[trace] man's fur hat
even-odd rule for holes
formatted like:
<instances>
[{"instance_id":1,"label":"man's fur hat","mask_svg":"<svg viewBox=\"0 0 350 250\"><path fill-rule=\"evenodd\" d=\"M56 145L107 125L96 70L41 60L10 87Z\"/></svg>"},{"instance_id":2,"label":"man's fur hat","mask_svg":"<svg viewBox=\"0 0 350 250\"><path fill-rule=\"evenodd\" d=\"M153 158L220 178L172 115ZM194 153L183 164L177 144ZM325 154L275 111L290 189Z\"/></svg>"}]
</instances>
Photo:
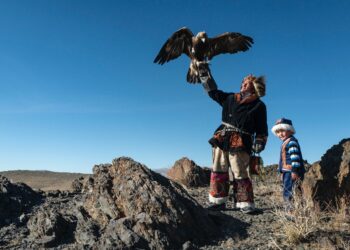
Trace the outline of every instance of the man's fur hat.
<instances>
[{"instance_id":1,"label":"man's fur hat","mask_svg":"<svg viewBox=\"0 0 350 250\"><path fill-rule=\"evenodd\" d=\"M257 95L257 96L261 97L265 96L266 90L266 83L265 78L264 76L254 77L253 75L253 84L255 91Z\"/></svg>"}]
</instances>

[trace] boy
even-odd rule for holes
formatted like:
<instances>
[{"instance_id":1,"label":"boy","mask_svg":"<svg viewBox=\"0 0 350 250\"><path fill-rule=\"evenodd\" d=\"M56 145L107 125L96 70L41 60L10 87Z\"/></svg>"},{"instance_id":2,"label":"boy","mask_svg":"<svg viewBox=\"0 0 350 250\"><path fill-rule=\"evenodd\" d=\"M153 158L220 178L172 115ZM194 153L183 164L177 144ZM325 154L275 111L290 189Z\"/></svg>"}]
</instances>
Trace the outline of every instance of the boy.
<instances>
[{"instance_id":1,"label":"boy","mask_svg":"<svg viewBox=\"0 0 350 250\"><path fill-rule=\"evenodd\" d=\"M292 205L291 203L293 195L293 190L297 190L301 192L300 184L303 179L305 171L302 155L298 141L294 136L295 130L290 119L282 118L277 120L275 124L272 129L272 132L283 141L281 148L279 166L279 171L282 175L283 189L283 197L286 204L286 210L290 212L292 209Z\"/></svg>"}]
</instances>

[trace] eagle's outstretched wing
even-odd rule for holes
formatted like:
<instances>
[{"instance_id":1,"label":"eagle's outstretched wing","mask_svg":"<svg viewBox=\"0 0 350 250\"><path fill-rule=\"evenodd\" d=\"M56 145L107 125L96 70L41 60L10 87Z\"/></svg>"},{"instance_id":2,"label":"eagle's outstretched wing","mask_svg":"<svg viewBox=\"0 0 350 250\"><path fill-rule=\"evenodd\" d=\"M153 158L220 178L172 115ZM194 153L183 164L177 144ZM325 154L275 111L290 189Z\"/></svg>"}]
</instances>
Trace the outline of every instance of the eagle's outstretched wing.
<instances>
[{"instance_id":1,"label":"eagle's outstretched wing","mask_svg":"<svg viewBox=\"0 0 350 250\"><path fill-rule=\"evenodd\" d=\"M245 51L249 49L253 43L254 43L252 38L248 36L245 36L239 33L230 32L226 32L216 37L210 39L210 49L207 56L209 60L215 56L219 54L228 53L236 53L240 51Z\"/></svg>"},{"instance_id":2,"label":"eagle's outstretched wing","mask_svg":"<svg viewBox=\"0 0 350 250\"><path fill-rule=\"evenodd\" d=\"M191 47L193 34L190 29L184 27L173 33L171 37L165 42L163 46L154 60L154 63L158 63L162 65L163 64L178 57L183 53L184 53L190 57L190 53Z\"/></svg>"}]
</instances>

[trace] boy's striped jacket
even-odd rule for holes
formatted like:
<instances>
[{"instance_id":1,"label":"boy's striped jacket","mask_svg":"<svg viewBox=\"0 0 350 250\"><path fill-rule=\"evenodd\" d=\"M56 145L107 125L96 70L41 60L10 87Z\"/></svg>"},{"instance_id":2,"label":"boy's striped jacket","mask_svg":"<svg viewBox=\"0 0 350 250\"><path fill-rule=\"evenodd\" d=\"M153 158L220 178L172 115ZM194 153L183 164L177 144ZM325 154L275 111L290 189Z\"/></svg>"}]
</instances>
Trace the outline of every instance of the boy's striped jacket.
<instances>
[{"instance_id":1,"label":"boy's striped jacket","mask_svg":"<svg viewBox=\"0 0 350 250\"><path fill-rule=\"evenodd\" d=\"M293 136L290 136L290 137L283 141L281 148L279 166L279 172L294 172L298 174L299 176L303 176L303 175L305 171L303 159L301 151L300 146L297 139Z\"/></svg>"}]
</instances>

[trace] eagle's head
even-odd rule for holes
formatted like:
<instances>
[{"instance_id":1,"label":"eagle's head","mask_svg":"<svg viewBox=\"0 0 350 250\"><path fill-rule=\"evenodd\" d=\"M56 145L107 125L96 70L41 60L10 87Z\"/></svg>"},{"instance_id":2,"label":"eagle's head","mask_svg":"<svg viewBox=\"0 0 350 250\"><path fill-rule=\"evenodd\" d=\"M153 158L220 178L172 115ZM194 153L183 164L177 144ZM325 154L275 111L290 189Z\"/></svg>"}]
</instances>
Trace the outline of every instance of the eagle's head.
<instances>
[{"instance_id":1,"label":"eagle's head","mask_svg":"<svg viewBox=\"0 0 350 250\"><path fill-rule=\"evenodd\" d=\"M203 32L199 32L196 36L196 39L198 39L202 41L203 43L207 43L206 42L208 38L208 37L205 31L201 31Z\"/></svg>"}]
</instances>

